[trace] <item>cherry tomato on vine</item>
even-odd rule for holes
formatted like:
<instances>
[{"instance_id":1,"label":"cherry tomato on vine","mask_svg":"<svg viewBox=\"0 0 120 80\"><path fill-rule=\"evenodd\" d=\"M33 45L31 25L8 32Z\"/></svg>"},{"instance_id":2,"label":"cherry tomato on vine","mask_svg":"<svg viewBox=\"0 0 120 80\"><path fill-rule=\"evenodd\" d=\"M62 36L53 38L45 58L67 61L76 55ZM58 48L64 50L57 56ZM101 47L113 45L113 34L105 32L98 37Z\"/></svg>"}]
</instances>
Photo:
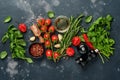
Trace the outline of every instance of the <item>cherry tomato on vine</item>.
<instances>
[{"instance_id":1,"label":"cherry tomato on vine","mask_svg":"<svg viewBox=\"0 0 120 80\"><path fill-rule=\"evenodd\" d=\"M55 27L54 26L50 26L48 29L48 30L50 33L54 33L55 31Z\"/></svg>"},{"instance_id":2,"label":"cherry tomato on vine","mask_svg":"<svg viewBox=\"0 0 120 80\"><path fill-rule=\"evenodd\" d=\"M46 40L45 43L45 47L48 48L52 45L51 44L50 40Z\"/></svg>"},{"instance_id":3,"label":"cherry tomato on vine","mask_svg":"<svg viewBox=\"0 0 120 80\"><path fill-rule=\"evenodd\" d=\"M50 38L50 34L49 33L45 33L44 35L44 39L48 40Z\"/></svg>"},{"instance_id":4,"label":"cherry tomato on vine","mask_svg":"<svg viewBox=\"0 0 120 80\"><path fill-rule=\"evenodd\" d=\"M52 42L57 42L58 40L58 36L56 35L52 35L51 40L52 38Z\"/></svg>"},{"instance_id":5,"label":"cherry tomato on vine","mask_svg":"<svg viewBox=\"0 0 120 80\"><path fill-rule=\"evenodd\" d=\"M47 26L43 25L45 26L41 26L40 30L43 32L46 32L47 30Z\"/></svg>"},{"instance_id":6,"label":"cherry tomato on vine","mask_svg":"<svg viewBox=\"0 0 120 80\"><path fill-rule=\"evenodd\" d=\"M58 52L54 52L53 58L56 60L57 59L59 59L60 55Z\"/></svg>"},{"instance_id":7,"label":"cherry tomato on vine","mask_svg":"<svg viewBox=\"0 0 120 80\"><path fill-rule=\"evenodd\" d=\"M41 26L43 26L45 23L45 19L43 18L39 18L41 19L37 19L37 23Z\"/></svg>"},{"instance_id":8,"label":"cherry tomato on vine","mask_svg":"<svg viewBox=\"0 0 120 80\"><path fill-rule=\"evenodd\" d=\"M52 58L52 50L48 49L47 51L46 49L46 56L48 59Z\"/></svg>"},{"instance_id":9,"label":"cherry tomato on vine","mask_svg":"<svg viewBox=\"0 0 120 80\"><path fill-rule=\"evenodd\" d=\"M46 26L50 26L51 24L51 18L50 20L49 18L45 20L45 24Z\"/></svg>"}]
</instances>

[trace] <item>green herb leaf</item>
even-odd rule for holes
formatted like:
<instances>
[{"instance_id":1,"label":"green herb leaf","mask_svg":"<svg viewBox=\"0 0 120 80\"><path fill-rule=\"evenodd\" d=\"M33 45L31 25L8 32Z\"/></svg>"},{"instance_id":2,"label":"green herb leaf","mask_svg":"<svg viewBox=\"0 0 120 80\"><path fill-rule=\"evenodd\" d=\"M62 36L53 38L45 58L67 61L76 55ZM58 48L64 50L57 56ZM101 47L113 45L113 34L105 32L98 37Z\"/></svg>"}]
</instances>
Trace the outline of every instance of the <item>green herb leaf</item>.
<instances>
[{"instance_id":1,"label":"green herb leaf","mask_svg":"<svg viewBox=\"0 0 120 80\"><path fill-rule=\"evenodd\" d=\"M4 23L8 23L12 20L11 16L8 16L4 19Z\"/></svg>"},{"instance_id":2,"label":"green herb leaf","mask_svg":"<svg viewBox=\"0 0 120 80\"><path fill-rule=\"evenodd\" d=\"M48 11L47 15L48 15L49 18L54 18L55 17L55 13L52 11Z\"/></svg>"},{"instance_id":3,"label":"green herb leaf","mask_svg":"<svg viewBox=\"0 0 120 80\"><path fill-rule=\"evenodd\" d=\"M101 54L100 53L100 57L104 63L102 56L109 59L112 54L113 54L113 50L114 50L113 46L115 43L115 41L113 39L109 38L110 32L109 31L111 27L111 25L112 17L109 15L105 16L107 17L100 17L92 23L88 30L87 34L88 34L90 40L93 44L95 48L99 50Z\"/></svg>"},{"instance_id":4,"label":"green herb leaf","mask_svg":"<svg viewBox=\"0 0 120 80\"><path fill-rule=\"evenodd\" d=\"M6 34L2 37L2 43L5 43L9 38L8 33L4 33Z\"/></svg>"},{"instance_id":5,"label":"green herb leaf","mask_svg":"<svg viewBox=\"0 0 120 80\"><path fill-rule=\"evenodd\" d=\"M30 58L25 58L28 63L33 63L33 60Z\"/></svg>"},{"instance_id":6,"label":"green herb leaf","mask_svg":"<svg viewBox=\"0 0 120 80\"><path fill-rule=\"evenodd\" d=\"M112 16L108 14L106 17L106 18L108 21L112 21L113 20Z\"/></svg>"},{"instance_id":7,"label":"green herb leaf","mask_svg":"<svg viewBox=\"0 0 120 80\"><path fill-rule=\"evenodd\" d=\"M2 51L0 54L0 59L2 59L6 58L8 54L7 53L6 51Z\"/></svg>"},{"instance_id":8,"label":"green herb leaf","mask_svg":"<svg viewBox=\"0 0 120 80\"><path fill-rule=\"evenodd\" d=\"M93 17L91 16L87 16L85 21L86 23L90 23L91 22Z\"/></svg>"},{"instance_id":9,"label":"green herb leaf","mask_svg":"<svg viewBox=\"0 0 120 80\"><path fill-rule=\"evenodd\" d=\"M22 46L26 46L26 42L22 39L18 39L20 40L16 40L16 43Z\"/></svg>"}]
</instances>

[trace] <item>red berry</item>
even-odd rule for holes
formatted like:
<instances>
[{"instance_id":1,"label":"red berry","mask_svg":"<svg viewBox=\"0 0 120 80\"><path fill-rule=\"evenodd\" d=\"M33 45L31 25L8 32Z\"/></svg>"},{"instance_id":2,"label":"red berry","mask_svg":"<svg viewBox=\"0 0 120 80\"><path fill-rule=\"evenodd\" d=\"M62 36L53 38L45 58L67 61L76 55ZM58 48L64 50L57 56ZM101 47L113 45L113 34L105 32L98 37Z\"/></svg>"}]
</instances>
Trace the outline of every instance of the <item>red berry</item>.
<instances>
[{"instance_id":1,"label":"red berry","mask_svg":"<svg viewBox=\"0 0 120 80\"><path fill-rule=\"evenodd\" d=\"M71 57L72 56L74 56L75 52L73 48L71 47L70 47L66 49L66 54Z\"/></svg>"},{"instance_id":2,"label":"red berry","mask_svg":"<svg viewBox=\"0 0 120 80\"><path fill-rule=\"evenodd\" d=\"M46 19L45 21L45 25L48 26L52 25L51 24L51 19Z\"/></svg>"},{"instance_id":3,"label":"red berry","mask_svg":"<svg viewBox=\"0 0 120 80\"><path fill-rule=\"evenodd\" d=\"M22 33L23 31L23 33L27 31L27 27L26 24L22 23L20 24L19 24L18 28Z\"/></svg>"}]
</instances>

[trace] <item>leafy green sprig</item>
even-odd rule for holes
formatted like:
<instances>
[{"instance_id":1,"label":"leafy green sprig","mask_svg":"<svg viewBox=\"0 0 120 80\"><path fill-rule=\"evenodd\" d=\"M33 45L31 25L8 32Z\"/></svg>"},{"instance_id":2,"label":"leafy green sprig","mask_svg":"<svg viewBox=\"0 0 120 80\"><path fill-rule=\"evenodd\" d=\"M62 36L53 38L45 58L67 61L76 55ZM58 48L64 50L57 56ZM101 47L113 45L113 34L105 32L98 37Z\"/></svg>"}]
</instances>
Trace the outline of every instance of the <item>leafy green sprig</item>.
<instances>
[{"instance_id":1,"label":"leafy green sprig","mask_svg":"<svg viewBox=\"0 0 120 80\"><path fill-rule=\"evenodd\" d=\"M14 25L10 25L8 28L8 30L2 38L2 43L4 43L8 40L10 40L10 44L9 48L10 46L10 50L12 53L12 58L17 58L25 60L29 63L32 63L33 62L32 59L25 56L26 50L25 52L26 43L23 37L23 35L17 28L16 29Z\"/></svg>"},{"instance_id":2,"label":"leafy green sprig","mask_svg":"<svg viewBox=\"0 0 120 80\"><path fill-rule=\"evenodd\" d=\"M88 32L87 33L90 40L93 44L95 48L96 48L100 51L100 55L99 53L101 60L102 58L102 62L104 63L104 59L109 59L112 54L113 56L113 50L114 52L113 44L114 46L115 42L111 37L110 39L110 32L109 32L111 28L111 23L113 19L112 16L108 15L105 17L100 17L92 23L90 27L88 28Z\"/></svg>"}]
</instances>

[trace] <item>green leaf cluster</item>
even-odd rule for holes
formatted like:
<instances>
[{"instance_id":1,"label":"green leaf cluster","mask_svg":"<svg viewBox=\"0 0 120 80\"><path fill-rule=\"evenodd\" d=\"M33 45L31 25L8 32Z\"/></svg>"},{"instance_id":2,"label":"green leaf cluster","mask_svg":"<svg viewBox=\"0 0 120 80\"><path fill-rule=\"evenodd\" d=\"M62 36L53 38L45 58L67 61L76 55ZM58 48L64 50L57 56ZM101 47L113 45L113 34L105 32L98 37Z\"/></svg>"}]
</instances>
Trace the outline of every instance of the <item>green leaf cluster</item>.
<instances>
[{"instance_id":1,"label":"green leaf cluster","mask_svg":"<svg viewBox=\"0 0 120 80\"><path fill-rule=\"evenodd\" d=\"M92 23L90 27L88 28L88 32L87 33L90 40L93 44L95 47L95 48L99 49L99 50L103 57L105 57L105 59L109 59L109 58L113 53L114 49L113 46L115 43L115 42L111 37L110 39L110 35L111 23L113 19L111 15L107 15L106 17L100 17Z\"/></svg>"},{"instance_id":2,"label":"green leaf cluster","mask_svg":"<svg viewBox=\"0 0 120 80\"><path fill-rule=\"evenodd\" d=\"M6 58L8 54L7 53L6 51L2 51L1 53L0 51L0 59L2 59Z\"/></svg>"},{"instance_id":3,"label":"green leaf cluster","mask_svg":"<svg viewBox=\"0 0 120 80\"><path fill-rule=\"evenodd\" d=\"M16 58L23 59L30 63L32 63L33 62L31 58L27 58L25 55L26 51L25 50L26 43L23 37L23 35L17 28L16 29L14 25L10 25L8 28L8 30L2 38L2 43L5 43L9 38L10 42L10 47L9 45L10 49L11 53L12 51L12 58Z\"/></svg>"}]
</instances>

